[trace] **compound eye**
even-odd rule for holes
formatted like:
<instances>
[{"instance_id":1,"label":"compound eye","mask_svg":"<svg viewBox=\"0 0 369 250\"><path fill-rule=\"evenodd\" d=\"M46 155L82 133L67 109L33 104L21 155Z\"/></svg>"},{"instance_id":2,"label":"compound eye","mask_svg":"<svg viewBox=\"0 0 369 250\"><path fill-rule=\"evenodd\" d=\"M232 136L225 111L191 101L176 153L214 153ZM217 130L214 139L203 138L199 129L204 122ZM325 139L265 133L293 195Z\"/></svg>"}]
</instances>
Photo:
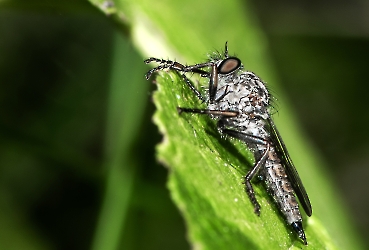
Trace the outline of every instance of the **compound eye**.
<instances>
[{"instance_id":1,"label":"compound eye","mask_svg":"<svg viewBox=\"0 0 369 250\"><path fill-rule=\"evenodd\" d=\"M218 74L228 74L233 72L238 69L241 65L241 60L236 57L228 57L219 64L217 68L218 70Z\"/></svg>"}]
</instances>

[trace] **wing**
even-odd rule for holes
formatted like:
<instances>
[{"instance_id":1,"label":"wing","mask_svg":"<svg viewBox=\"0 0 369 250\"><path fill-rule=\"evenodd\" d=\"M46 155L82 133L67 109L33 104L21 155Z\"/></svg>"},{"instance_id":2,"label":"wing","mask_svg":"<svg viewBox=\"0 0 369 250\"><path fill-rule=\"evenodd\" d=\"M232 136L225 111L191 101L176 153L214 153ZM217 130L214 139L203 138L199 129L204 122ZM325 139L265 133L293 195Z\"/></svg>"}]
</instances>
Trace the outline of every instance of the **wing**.
<instances>
[{"instance_id":1,"label":"wing","mask_svg":"<svg viewBox=\"0 0 369 250\"><path fill-rule=\"evenodd\" d=\"M307 215L310 216L312 215L312 209L310 201L305 189L300 178L296 169L290 157L286 147L274 123L271 118L268 118L268 122L270 126L271 134L271 139L275 146L277 151L281 156L282 163L285 167L286 172L293 188L299 200Z\"/></svg>"}]
</instances>

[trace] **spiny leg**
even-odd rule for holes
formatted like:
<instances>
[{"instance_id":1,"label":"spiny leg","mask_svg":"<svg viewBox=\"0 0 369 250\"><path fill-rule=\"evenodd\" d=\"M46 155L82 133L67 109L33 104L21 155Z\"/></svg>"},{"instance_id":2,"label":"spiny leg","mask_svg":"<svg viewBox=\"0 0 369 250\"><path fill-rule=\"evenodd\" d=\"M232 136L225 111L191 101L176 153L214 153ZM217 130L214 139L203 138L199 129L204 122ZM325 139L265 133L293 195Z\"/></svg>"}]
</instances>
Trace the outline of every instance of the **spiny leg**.
<instances>
[{"instance_id":1,"label":"spiny leg","mask_svg":"<svg viewBox=\"0 0 369 250\"><path fill-rule=\"evenodd\" d=\"M240 112L234 111L225 111L219 110L201 109L187 108L177 107L177 110L179 114L184 113L192 113L203 114L219 116L228 117L236 117L239 113Z\"/></svg>"},{"instance_id":2,"label":"spiny leg","mask_svg":"<svg viewBox=\"0 0 369 250\"><path fill-rule=\"evenodd\" d=\"M160 65L148 71L145 76L147 80L148 79L151 78L150 77L154 72L162 70L167 68L169 69L173 69L177 71L183 71L182 69L187 67L175 61L167 60L160 59L151 57L151 58L145 60L144 62L147 64L152 63L150 62L155 62L159 64Z\"/></svg>"},{"instance_id":3,"label":"spiny leg","mask_svg":"<svg viewBox=\"0 0 369 250\"><path fill-rule=\"evenodd\" d=\"M213 103L214 101L215 96L218 89L218 70L215 64L214 63L211 67L211 71L209 83L209 99L210 103Z\"/></svg>"},{"instance_id":4,"label":"spiny leg","mask_svg":"<svg viewBox=\"0 0 369 250\"><path fill-rule=\"evenodd\" d=\"M200 100L204 103L205 101L206 103L206 98L201 94L199 90L197 90L197 89L186 76L185 74L181 74L182 77L186 84L197 97Z\"/></svg>"},{"instance_id":5,"label":"spiny leg","mask_svg":"<svg viewBox=\"0 0 369 250\"><path fill-rule=\"evenodd\" d=\"M198 64L187 66L182 64L175 61L167 60L152 57L147 59L144 61L147 65L148 64L152 62L156 62L160 65L148 71L145 76L147 80L154 72L162 70L168 68L168 69L172 69L181 72L191 72L199 74L203 77L208 77L209 73L206 71L199 69L201 68L210 66L209 63Z\"/></svg>"},{"instance_id":6,"label":"spiny leg","mask_svg":"<svg viewBox=\"0 0 369 250\"><path fill-rule=\"evenodd\" d=\"M264 165L269 153L270 147L270 143L264 139L260 137L248 134L238 131L226 128L222 120L219 120L217 125L219 130L223 133L232 137L240 140L244 142L249 143L261 145L265 145L267 147L261 157L253 167L247 174L244 179L245 188L250 200L254 206L254 212L260 217L260 205L256 199L254 190L252 186L251 181L257 174L262 166ZM176 107L179 113L185 112L187 113L208 114L225 117L236 117L239 113L235 111L226 111L218 110L200 109L184 108Z\"/></svg>"},{"instance_id":7,"label":"spiny leg","mask_svg":"<svg viewBox=\"0 0 369 250\"><path fill-rule=\"evenodd\" d=\"M266 149L262 156L254 166L247 174L244 179L244 182L243 182L246 186L246 191L250 199L254 206L254 211L259 217L260 215L260 205L257 200L255 194L254 190L252 186L251 181L257 174L262 166L264 165L267 158L270 147L269 142Z\"/></svg>"},{"instance_id":8,"label":"spiny leg","mask_svg":"<svg viewBox=\"0 0 369 250\"><path fill-rule=\"evenodd\" d=\"M200 68L210 67L216 63L213 62L207 62L203 63L191 65L188 65L184 67L183 71L188 72L192 72L199 73L199 71L204 73L206 74L210 74L207 72L199 69L202 69Z\"/></svg>"},{"instance_id":9,"label":"spiny leg","mask_svg":"<svg viewBox=\"0 0 369 250\"><path fill-rule=\"evenodd\" d=\"M223 133L232 137L248 143L256 144L261 145L265 145L266 148L260 159L256 163L253 167L247 174L244 179L245 188L250 200L254 206L254 212L260 217L260 205L256 199L254 190L251 181L258 173L260 169L265 163L266 159L267 159L269 150L270 150L270 143L262 138L241 132L234 130L225 128L224 123L220 120L218 123L218 127L221 131Z\"/></svg>"},{"instance_id":10,"label":"spiny leg","mask_svg":"<svg viewBox=\"0 0 369 250\"><path fill-rule=\"evenodd\" d=\"M143 61L147 64L152 62L156 62L160 65L148 71L145 76L147 80L148 79L149 79L151 75L155 72L165 69L172 69L180 73L182 77L187 85L191 90L202 102L206 102L206 98L202 96L202 95L195 87L191 82L186 76L185 73L195 73L200 74L201 77L209 77L209 73L205 71L200 69L201 68L210 66L214 63L207 62L207 63L198 64L187 66L186 66L175 61L159 59L153 57ZM210 83L209 88L213 85ZM215 93L216 88L215 90L211 91Z\"/></svg>"}]
</instances>

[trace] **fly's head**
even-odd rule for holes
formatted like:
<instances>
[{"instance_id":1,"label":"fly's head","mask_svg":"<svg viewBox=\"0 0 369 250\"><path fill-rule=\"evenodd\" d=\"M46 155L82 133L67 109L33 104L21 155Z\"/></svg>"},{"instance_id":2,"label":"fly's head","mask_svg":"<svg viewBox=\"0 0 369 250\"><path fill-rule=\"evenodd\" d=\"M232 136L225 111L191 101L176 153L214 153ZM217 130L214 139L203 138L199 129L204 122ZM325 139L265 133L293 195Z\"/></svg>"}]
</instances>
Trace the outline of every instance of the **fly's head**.
<instances>
[{"instance_id":1,"label":"fly's head","mask_svg":"<svg viewBox=\"0 0 369 250\"><path fill-rule=\"evenodd\" d=\"M225 44L225 49L224 54L217 52L209 56L210 61L213 62L216 69L216 73L220 78L222 77L226 77L233 74L237 73L239 70L243 68L242 64L240 59L234 56L229 56L227 42Z\"/></svg>"},{"instance_id":2,"label":"fly's head","mask_svg":"<svg viewBox=\"0 0 369 250\"><path fill-rule=\"evenodd\" d=\"M234 56L229 57L228 52L227 43L226 41L224 55L218 52L213 54L209 56L210 60L209 64L210 70L208 77L209 77L209 103L212 104L217 101L215 98L217 94L217 91L225 85L229 84L233 84L236 77L239 71L243 67L240 59Z\"/></svg>"}]
</instances>

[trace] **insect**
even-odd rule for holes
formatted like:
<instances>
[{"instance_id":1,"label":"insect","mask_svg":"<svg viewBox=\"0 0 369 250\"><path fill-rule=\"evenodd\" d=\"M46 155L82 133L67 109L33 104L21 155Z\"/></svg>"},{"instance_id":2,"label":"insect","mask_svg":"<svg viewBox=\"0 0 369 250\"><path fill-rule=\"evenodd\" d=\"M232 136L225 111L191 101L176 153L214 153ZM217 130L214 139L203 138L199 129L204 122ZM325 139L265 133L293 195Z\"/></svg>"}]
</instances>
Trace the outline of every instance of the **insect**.
<instances>
[{"instance_id":1,"label":"insect","mask_svg":"<svg viewBox=\"0 0 369 250\"><path fill-rule=\"evenodd\" d=\"M312 208L306 191L277 129L271 117L270 110L271 106L270 102L271 97L263 81L252 72L244 70L240 59L234 56L228 56L228 47L226 42L224 54L216 53L210 56L207 62L191 65L185 65L175 61L152 58L145 60L146 64L154 62L159 65L146 73L146 80L155 72L166 69L175 70L181 74L186 84L201 101L207 103L207 109L188 108L178 107L178 113L187 113L206 114L217 120L217 126L220 133L239 140L247 144L253 150L256 163L244 178L245 190L254 207L254 212L260 216L260 206L256 198L251 180L256 177L264 180L267 190L273 198L287 222L292 227L304 244L308 245L302 223L302 218L295 195L297 196L307 215L312 216ZM209 80L209 84L206 95L200 93L186 76L185 73L195 73Z\"/></svg>"}]
</instances>

